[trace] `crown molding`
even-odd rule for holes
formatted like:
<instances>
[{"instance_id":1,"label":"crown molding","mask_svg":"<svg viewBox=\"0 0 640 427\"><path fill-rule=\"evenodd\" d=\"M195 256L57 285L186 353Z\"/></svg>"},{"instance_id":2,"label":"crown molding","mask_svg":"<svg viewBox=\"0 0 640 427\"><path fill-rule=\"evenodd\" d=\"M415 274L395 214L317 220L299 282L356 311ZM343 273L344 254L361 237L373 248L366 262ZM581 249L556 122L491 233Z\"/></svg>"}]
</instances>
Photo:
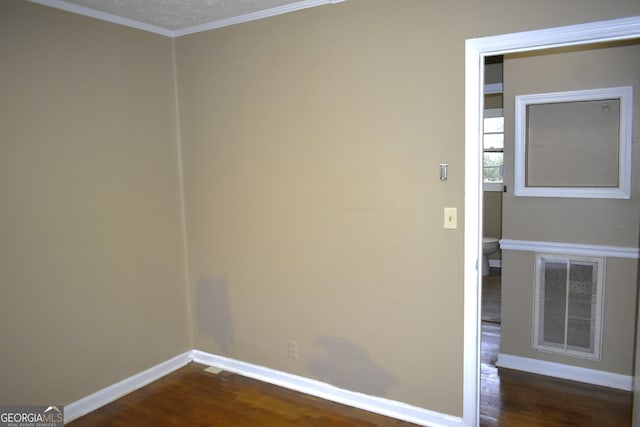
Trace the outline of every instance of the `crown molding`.
<instances>
[{"instance_id":1,"label":"crown molding","mask_svg":"<svg viewBox=\"0 0 640 427\"><path fill-rule=\"evenodd\" d=\"M164 28L148 24L138 21L100 11L70 3L62 0L29 0L30 2L62 10L68 12L93 18L104 21L161 35L168 37L174 37L174 31Z\"/></svg>"},{"instance_id":2,"label":"crown molding","mask_svg":"<svg viewBox=\"0 0 640 427\"><path fill-rule=\"evenodd\" d=\"M270 17L305 9L330 4L334 4L343 2L348 0L305 0L281 6L206 23L174 30L169 29L145 23L78 5L62 0L29 0L30 2L50 7L116 24L149 32L172 38L220 28Z\"/></svg>"},{"instance_id":3,"label":"crown molding","mask_svg":"<svg viewBox=\"0 0 640 427\"><path fill-rule=\"evenodd\" d=\"M290 4L264 10L241 15L235 17L224 19L173 31L171 37L177 37L220 28L262 19L323 5L340 3L347 0L306 0Z\"/></svg>"}]
</instances>

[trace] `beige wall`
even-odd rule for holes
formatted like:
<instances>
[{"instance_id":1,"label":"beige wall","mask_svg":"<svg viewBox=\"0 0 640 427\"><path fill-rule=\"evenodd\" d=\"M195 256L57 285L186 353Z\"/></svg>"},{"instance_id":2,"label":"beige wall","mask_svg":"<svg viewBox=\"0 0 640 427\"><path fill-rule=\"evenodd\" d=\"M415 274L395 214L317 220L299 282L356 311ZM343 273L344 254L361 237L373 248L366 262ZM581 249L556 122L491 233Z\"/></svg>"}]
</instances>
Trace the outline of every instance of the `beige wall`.
<instances>
[{"instance_id":1,"label":"beige wall","mask_svg":"<svg viewBox=\"0 0 640 427\"><path fill-rule=\"evenodd\" d=\"M3 346L2 403L67 403L193 347L455 415L462 415L463 293L463 230L442 230L442 207L456 206L463 221L464 111L464 42L466 38L640 14L636 0L619 0L604 4L600 0L530 1L449 2L354 0L180 38L176 42L183 138L190 281L187 293L183 283L170 40L21 2L2 2L0 15L2 167L2 290L0 324ZM194 308L191 323L194 341L190 343L185 304L187 294ZM438 181L438 163L450 163L449 182ZM298 341L300 358L287 358L287 340Z\"/></svg>"},{"instance_id":2,"label":"beige wall","mask_svg":"<svg viewBox=\"0 0 640 427\"><path fill-rule=\"evenodd\" d=\"M457 206L463 219L464 38L640 13L640 5L626 0L606 5L593 1L545 2L531 9L530 2L351 1L177 39L191 284L196 348L332 383L343 387L455 415L462 414L463 230L442 230L442 207ZM438 163L449 162L450 178L445 184L438 180ZM300 358L287 358L287 340L298 341Z\"/></svg>"},{"instance_id":3,"label":"beige wall","mask_svg":"<svg viewBox=\"0 0 640 427\"><path fill-rule=\"evenodd\" d=\"M0 339L2 351L0 398L1 404L67 404L192 348L189 342L183 269L175 136L175 112L172 85L172 51L169 39L19 1L1 1L0 6L0 141Z\"/></svg>"},{"instance_id":4,"label":"beige wall","mask_svg":"<svg viewBox=\"0 0 640 427\"><path fill-rule=\"evenodd\" d=\"M526 185L532 187L616 187L620 185L619 175L620 129L621 106L620 99L611 98L606 103L601 100L551 103L528 106L526 116L527 127L526 179Z\"/></svg>"},{"instance_id":5,"label":"beige wall","mask_svg":"<svg viewBox=\"0 0 640 427\"><path fill-rule=\"evenodd\" d=\"M483 194L483 235L487 237L502 238L502 192L496 191L485 191Z\"/></svg>"},{"instance_id":6,"label":"beige wall","mask_svg":"<svg viewBox=\"0 0 640 427\"><path fill-rule=\"evenodd\" d=\"M192 294L210 297L194 301L196 348L325 381L356 391L383 396L448 413L460 413L462 373L462 257L462 231L441 229L442 206L457 206L462 220L463 150L461 126L447 136L448 144L436 143L463 118L455 114L442 115L442 106L430 100L462 96L462 86L451 86L463 73L462 55L434 73L430 53L439 48L436 40L425 40L421 27L426 24L447 31L438 19L416 19L419 2L396 8L384 2L355 1L182 38L177 41ZM449 160L451 175L447 184L438 180L438 164ZM294 360L287 357L287 340L298 341L300 357ZM211 306L222 298L226 304L219 314ZM424 369L437 359L446 369ZM430 117L437 118L440 129L433 129ZM428 385L415 377L428 373ZM401 31L389 21L408 24ZM435 268L447 253L451 258ZM425 80L441 80L436 86Z\"/></svg>"},{"instance_id":7,"label":"beige wall","mask_svg":"<svg viewBox=\"0 0 640 427\"><path fill-rule=\"evenodd\" d=\"M534 254L503 251L503 323L501 352L632 375L635 328L637 260L607 259L603 354L601 362L586 362L575 358L554 356L531 350L533 281ZM515 55L505 57L505 154L506 158L505 179L513 188L513 100L515 95L630 85L634 87L634 141L638 140L640 117L640 77L637 72L640 65L640 44L626 42L593 48L565 49L538 55ZM634 181L631 200L514 197L512 190L504 196L503 236L507 239L516 239L630 247L637 247L639 239L640 197L640 181L636 172L640 166L640 153L634 149L633 158Z\"/></svg>"}]
</instances>

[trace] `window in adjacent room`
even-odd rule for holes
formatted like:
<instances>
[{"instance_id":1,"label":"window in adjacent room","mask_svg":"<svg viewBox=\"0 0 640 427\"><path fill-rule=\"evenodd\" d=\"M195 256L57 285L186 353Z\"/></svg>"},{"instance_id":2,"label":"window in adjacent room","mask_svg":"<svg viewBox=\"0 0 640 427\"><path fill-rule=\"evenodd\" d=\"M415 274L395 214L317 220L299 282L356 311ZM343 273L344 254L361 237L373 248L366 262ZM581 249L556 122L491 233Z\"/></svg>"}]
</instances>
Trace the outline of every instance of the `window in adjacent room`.
<instances>
[{"instance_id":1,"label":"window in adjacent room","mask_svg":"<svg viewBox=\"0 0 640 427\"><path fill-rule=\"evenodd\" d=\"M502 111L495 113L500 115L491 116L491 112L496 110L487 110L485 113L484 123L483 144L483 182L486 190L502 191L503 175L504 165L503 167L504 152L504 117L501 116Z\"/></svg>"},{"instance_id":2,"label":"window in adjacent room","mask_svg":"<svg viewBox=\"0 0 640 427\"><path fill-rule=\"evenodd\" d=\"M503 56L493 56L485 58L484 114L483 125L483 190L488 191L503 191L503 165L504 129L503 106Z\"/></svg>"}]
</instances>

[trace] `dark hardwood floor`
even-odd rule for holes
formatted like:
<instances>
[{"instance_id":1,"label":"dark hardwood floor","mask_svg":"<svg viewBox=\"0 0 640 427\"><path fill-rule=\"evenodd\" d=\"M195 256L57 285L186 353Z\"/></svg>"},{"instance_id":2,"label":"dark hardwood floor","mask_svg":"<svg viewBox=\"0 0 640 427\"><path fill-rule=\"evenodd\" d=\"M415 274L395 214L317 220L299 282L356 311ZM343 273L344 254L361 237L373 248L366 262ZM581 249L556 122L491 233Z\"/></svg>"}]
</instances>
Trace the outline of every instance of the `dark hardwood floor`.
<instances>
[{"instance_id":1,"label":"dark hardwood floor","mask_svg":"<svg viewBox=\"0 0 640 427\"><path fill-rule=\"evenodd\" d=\"M159 380L66 425L73 427L118 426L152 427L173 426L228 426L249 427L272 426L316 426L359 427L388 426L415 427L415 424L408 423L321 399L224 371L215 375L204 370L205 366L193 363Z\"/></svg>"},{"instance_id":2,"label":"dark hardwood floor","mask_svg":"<svg viewBox=\"0 0 640 427\"><path fill-rule=\"evenodd\" d=\"M500 346L500 323L495 318L495 314L500 312L494 307L486 307L492 315L486 317L492 321L482 321L481 394L480 403L481 427L512 426L558 427L562 426L591 427L631 427L632 411L632 393L608 388L505 369L498 370L495 365ZM495 276L487 278L490 283L501 280ZM483 318L485 309L483 300Z\"/></svg>"}]
</instances>

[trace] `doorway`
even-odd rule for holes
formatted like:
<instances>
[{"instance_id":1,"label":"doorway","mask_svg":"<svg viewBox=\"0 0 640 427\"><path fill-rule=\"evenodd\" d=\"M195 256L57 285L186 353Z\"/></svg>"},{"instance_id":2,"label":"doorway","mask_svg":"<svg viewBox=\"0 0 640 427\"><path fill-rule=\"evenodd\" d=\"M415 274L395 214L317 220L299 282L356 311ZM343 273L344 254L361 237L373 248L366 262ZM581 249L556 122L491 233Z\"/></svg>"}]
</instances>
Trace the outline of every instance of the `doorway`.
<instances>
[{"instance_id":1,"label":"doorway","mask_svg":"<svg viewBox=\"0 0 640 427\"><path fill-rule=\"evenodd\" d=\"M466 45L465 138L465 215L464 328L464 364L463 417L465 426L477 426L479 422L480 372L480 334L481 270L479 264L482 252L482 180L481 165L482 153L480 120L483 108L483 65L485 57L502 54L617 40L631 39L640 37L640 16L614 20L549 29L467 40Z\"/></svg>"},{"instance_id":2,"label":"doorway","mask_svg":"<svg viewBox=\"0 0 640 427\"><path fill-rule=\"evenodd\" d=\"M503 205L502 201L505 185L504 177L505 165L505 155L504 100L503 55L484 57L484 86L482 119L483 125L482 145L483 149L482 171L483 179L483 204L482 227L483 243L482 278L482 294L481 317L484 326L491 324L499 328L501 321L501 254L498 242L502 239L502 217Z\"/></svg>"}]
</instances>

